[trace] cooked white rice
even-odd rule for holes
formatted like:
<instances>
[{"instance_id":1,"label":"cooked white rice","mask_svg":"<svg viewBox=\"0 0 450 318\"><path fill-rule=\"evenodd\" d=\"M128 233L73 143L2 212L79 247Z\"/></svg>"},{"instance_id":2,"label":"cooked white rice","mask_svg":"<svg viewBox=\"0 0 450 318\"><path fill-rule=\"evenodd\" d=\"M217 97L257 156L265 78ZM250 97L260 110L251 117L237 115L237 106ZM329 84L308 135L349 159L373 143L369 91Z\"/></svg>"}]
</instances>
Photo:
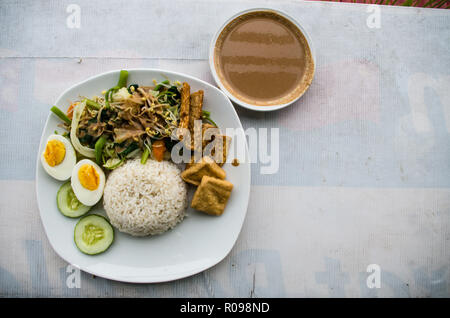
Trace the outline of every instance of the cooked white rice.
<instances>
[{"instance_id":1,"label":"cooked white rice","mask_svg":"<svg viewBox=\"0 0 450 318\"><path fill-rule=\"evenodd\" d=\"M112 225L121 231L136 236L143 236L160 234L172 228L183 220L187 206L187 188L180 176L180 171L176 165L167 161L158 162L150 159L145 165L141 164L139 159L134 160L128 160L125 164L111 172L107 179L104 191L103 201L104 207Z\"/></svg>"}]
</instances>

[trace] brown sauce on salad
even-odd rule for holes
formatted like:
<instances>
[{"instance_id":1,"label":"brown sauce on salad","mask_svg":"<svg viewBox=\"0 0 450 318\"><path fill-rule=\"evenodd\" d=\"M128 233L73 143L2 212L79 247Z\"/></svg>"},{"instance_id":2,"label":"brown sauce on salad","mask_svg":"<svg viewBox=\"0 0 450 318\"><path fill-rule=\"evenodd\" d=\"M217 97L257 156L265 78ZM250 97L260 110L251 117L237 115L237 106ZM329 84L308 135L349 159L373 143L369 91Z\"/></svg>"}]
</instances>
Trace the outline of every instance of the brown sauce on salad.
<instances>
[{"instance_id":1,"label":"brown sauce on salad","mask_svg":"<svg viewBox=\"0 0 450 318\"><path fill-rule=\"evenodd\" d=\"M238 99L250 104L263 106L268 105L275 105L288 102L298 97L307 89L311 82L314 74L314 63L311 52L305 37L295 24L272 11L257 11L247 13L236 18L225 27L219 36L215 46L214 61L216 72L226 89Z\"/></svg>"}]
</instances>

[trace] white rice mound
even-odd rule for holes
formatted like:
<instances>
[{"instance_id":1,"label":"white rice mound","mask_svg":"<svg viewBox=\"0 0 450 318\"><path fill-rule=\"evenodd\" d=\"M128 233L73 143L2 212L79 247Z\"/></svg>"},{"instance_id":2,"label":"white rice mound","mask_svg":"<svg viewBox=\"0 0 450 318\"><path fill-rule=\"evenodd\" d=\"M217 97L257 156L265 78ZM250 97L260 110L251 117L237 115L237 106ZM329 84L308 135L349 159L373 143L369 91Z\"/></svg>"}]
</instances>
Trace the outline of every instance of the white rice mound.
<instances>
[{"instance_id":1,"label":"white rice mound","mask_svg":"<svg viewBox=\"0 0 450 318\"><path fill-rule=\"evenodd\" d=\"M104 207L112 225L120 231L136 236L143 236L160 234L174 227L183 220L187 206L187 190L186 185L180 176L181 170L174 164L167 161L158 162L153 160L148 160L146 164L141 164L139 159L134 159L117 168L111 172L107 179L104 191L103 200Z\"/></svg>"}]
</instances>

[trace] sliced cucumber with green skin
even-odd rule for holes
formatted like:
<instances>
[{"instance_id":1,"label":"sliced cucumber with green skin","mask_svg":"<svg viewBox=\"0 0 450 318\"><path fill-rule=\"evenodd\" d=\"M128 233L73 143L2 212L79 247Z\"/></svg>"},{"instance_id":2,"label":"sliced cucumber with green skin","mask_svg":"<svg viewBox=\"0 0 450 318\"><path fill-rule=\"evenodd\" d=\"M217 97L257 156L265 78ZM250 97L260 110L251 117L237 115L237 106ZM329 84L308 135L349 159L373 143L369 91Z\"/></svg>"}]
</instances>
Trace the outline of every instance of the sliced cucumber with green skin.
<instances>
[{"instance_id":1,"label":"sliced cucumber with green skin","mask_svg":"<svg viewBox=\"0 0 450 318\"><path fill-rule=\"evenodd\" d=\"M75 226L74 235L75 244L81 252L91 255L102 253L108 249L114 240L114 231L108 220L102 216L93 214L81 218Z\"/></svg>"},{"instance_id":2,"label":"sliced cucumber with green skin","mask_svg":"<svg viewBox=\"0 0 450 318\"><path fill-rule=\"evenodd\" d=\"M91 208L90 206L83 205L76 197L73 190L71 186L71 182L69 181L61 186L57 193L57 206L60 212L64 215L68 217L75 218L79 217L87 213Z\"/></svg>"}]
</instances>

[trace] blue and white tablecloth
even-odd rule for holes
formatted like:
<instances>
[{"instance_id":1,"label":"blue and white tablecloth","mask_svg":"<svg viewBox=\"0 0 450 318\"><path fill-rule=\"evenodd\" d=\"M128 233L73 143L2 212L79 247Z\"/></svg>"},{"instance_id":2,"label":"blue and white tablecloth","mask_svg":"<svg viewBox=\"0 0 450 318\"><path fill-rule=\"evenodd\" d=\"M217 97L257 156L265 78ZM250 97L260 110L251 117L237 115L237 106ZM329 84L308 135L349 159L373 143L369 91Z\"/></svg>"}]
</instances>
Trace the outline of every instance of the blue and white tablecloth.
<instances>
[{"instance_id":1,"label":"blue and white tablecloth","mask_svg":"<svg viewBox=\"0 0 450 318\"><path fill-rule=\"evenodd\" d=\"M450 293L450 11L429 9L292 1L115 1L7 1L0 1L0 291L1 297L101 297L373 297L448 297ZM81 273L79 286L69 289L70 266L56 255L46 238L37 207L35 189L35 169L39 139L50 107L63 90L84 79L108 70L141 67L174 70L214 83L207 62L210 39L219 26L233 14L250 7L269 7L283 10L299 21L309 33L315 46L317 69L312 86L303 98L291 107L272 113L258 113L237 109L244 128L279 128L279 170L273 174L260 174L261 163L252 164L252 190L247 216L240 237L230 254L218 265L195 276L169 283L142 285L120 283ZM379 273L372 281L368 276Z\"/></svg>"}]
</instances>

